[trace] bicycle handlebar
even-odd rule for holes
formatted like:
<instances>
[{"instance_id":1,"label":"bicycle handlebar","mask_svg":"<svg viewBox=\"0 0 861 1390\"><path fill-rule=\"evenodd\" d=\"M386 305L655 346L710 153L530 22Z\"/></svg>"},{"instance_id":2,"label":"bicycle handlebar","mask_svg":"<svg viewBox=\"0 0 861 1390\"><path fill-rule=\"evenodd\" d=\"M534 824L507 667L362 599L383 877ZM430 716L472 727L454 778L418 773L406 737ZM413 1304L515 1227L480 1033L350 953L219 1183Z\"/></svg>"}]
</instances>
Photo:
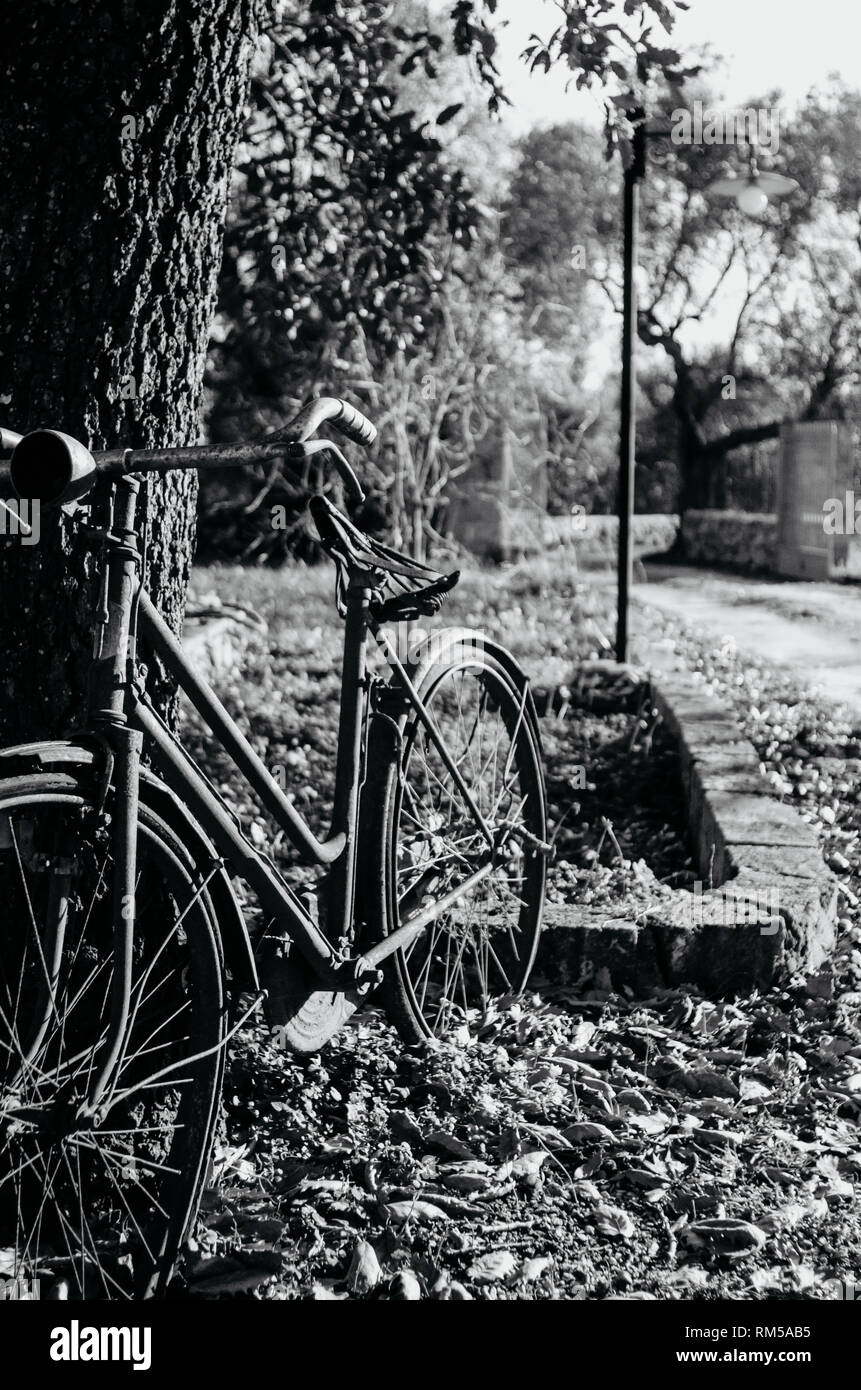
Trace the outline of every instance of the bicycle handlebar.
<instances>
[{"instance_id":1,"label":"bicycle handlebar","mask_svg":"<svg viewBox=\"0 0 861 1390\"><path fill-rule=\"evenodd\" d=\"M208 469L229 466L237 467L284 457L295 460L303 460L318 452L329 451L348 494L357 503L364 501L365 494L353 469L339 449L330 441L280 442L269 439L253 444L223 444L180 447L157 450L112 450L93 454L95 469L100 476L116 478L135 473L164 473L176 468ZM15 483L15 459L13 455L12 478Z\"/></svg>"},{"instance_id":2,"label":"bicycle handlebar","mask_svg":"<svg viewBox=\"0 0 861 1390\"><path fill-rule=\"evenodd\" d=\"M377 435L375 427L360 411L334 396L310 400L286 427L253 444L220 444L144 450L116 449L92 453L70 436L54 430L38 430L23 437L3 429L0 447L13 450L8 472L18 496L37 499L45 506L62 505L83 496L94 485L97 476L115 478L134 473L163 473L175 468L207 468L243 465L286 456L292 459L306 459L317 452L328 451L350 497L356 502L364 501L364 494L356 474L340 450L330 441L309 438L327 420L349 438L366 445L373 443Z\"/></svg>"},{"instance_id":3,"label":"bicycle handlebar","mask_svg":"<svg viewBox=\"0 0 861 1390\"><path fill-rule=\"evenodd\" d=\"M343 434L354 442L367 447L376 441L377 431L374 425L363 413L342 399L323 396L308 401L288 425L266 436L264 442L276 441L305 442L325 423L330 422Z\"/></svg>"}]
</instances>

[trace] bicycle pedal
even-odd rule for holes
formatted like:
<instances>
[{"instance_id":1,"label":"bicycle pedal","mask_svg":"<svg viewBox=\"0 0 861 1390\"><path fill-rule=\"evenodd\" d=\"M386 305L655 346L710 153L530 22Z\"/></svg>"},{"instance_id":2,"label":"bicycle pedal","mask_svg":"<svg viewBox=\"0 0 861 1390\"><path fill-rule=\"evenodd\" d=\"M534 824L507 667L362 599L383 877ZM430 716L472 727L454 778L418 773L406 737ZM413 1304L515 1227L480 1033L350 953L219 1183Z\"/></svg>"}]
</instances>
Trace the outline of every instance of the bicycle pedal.
<instances>
[{"instance_id":1,"label":"bicycle pedal","mask_svg":"<svg viewBox=\"0 0 861 1390\"><path fill-rule=\"evenodd\" d=\"M266 1021L271 1028L283 1025L290 1013L283 1002L290 995L295 962L290 960L289 939L269 938L257 958L259 979L265 993L263 1004Z\"/></svg>"}]
</instances>

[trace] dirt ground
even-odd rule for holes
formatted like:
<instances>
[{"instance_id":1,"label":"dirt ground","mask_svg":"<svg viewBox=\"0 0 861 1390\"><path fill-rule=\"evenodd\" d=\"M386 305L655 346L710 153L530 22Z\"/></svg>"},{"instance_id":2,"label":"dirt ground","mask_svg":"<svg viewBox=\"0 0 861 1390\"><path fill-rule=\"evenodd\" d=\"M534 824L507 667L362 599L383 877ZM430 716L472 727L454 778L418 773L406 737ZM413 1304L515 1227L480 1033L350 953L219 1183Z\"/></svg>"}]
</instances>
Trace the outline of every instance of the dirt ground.
<instances>
[{"instance_id":1,"label":"dirt ground","mask_svg":"<svg viewBox=\"0 0 861 1390\"><path fill-rule=\"evenodd\" d=\"M633 586L638 605L652 606L681 620L695 631L721 642L729 637L741 652L762 657L793 673L828 700L843 702L861 714L861 585L797 582L737 576L682 567L645 565L645 580Z\"/></svg>"},{"instance_id":2,"label":"dirt ground","mask_svg":"<svg viewBox=\"0 0 861 1390\"><path fill-rule=\"evenodd\" d=\"M641 999L594 988L578 993L552 981L491 1019L482 1037L408 1049L374 1007L359 1014L319 1058L302 1061L280 1052L262 1026L247 1029L232 1052L226 1093L227 1135L184 1270L193 1296L276 1299L829 1299L861 1276L861 1242L856 1193L861 1174L861 902L861 816L857 792L861 731L850 711L836 711L764 655L741 656L742 640L717 640L656 606L637 613L640 642L672 644L691 669L732 704L775 790L816 827L842 882L840 944L832 968L814 979L798 977L768 995L717 1001L681 988ZM339 633L326 570L241 571L221 568L197 575L197 589L258 607L269 623L270 640L228 684L227 702L269 762L289 765L303 810L324 818ZM604 654L612 624L612 593L550 561L512 570L469 573L443 619L480 624L510 644L540 685L566 681L577 658ZM626 834L613 745L631 733L572 715L566 725L549 729L548 752L556 816L565 808L565 767L585 757L593 785L607 787L595 814L579 808L570 831L568 870L555 880L564 893L604 892L613 876L636 877L638 861L657 880L685 870L674 849L650 856L648 837ZM189 725L188 742L262 838L272 832L240 799L227 771ZM612 817L616 795L619 853L605 834L598 851L587 822ZM638 795L649 800L648 756L668 756L655 739L639 749ZM709 594L732 593L733 581L714 581Z\"/></svg>"}]
</instances>

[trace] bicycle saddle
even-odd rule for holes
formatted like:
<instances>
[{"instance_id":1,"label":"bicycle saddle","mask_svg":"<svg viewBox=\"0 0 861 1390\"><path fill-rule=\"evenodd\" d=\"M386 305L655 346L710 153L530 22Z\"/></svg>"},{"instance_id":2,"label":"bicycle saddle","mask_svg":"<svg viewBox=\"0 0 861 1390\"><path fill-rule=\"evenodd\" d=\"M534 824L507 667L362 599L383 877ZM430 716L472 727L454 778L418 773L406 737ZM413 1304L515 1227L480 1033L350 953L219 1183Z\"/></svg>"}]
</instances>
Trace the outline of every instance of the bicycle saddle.
<instances>
[{"instance_id":1,"label":"bicycle saddle","mask_svg":"<svg viewBox=\"0 0 861 1390\"><path fill-rule=\"evenodd\" d=\"M456 585L460 577L460 571L443 574L368 536L357 528L324 497L317 494L309 502L310 511L324 549L335 560L338 577L336 599L339 613L345 613L345 595L351 569L365 570L372 574L372 584L378 590L369 607L375 621L403 621L438 612L445 597Z\"/></svg>"}]
</instances>

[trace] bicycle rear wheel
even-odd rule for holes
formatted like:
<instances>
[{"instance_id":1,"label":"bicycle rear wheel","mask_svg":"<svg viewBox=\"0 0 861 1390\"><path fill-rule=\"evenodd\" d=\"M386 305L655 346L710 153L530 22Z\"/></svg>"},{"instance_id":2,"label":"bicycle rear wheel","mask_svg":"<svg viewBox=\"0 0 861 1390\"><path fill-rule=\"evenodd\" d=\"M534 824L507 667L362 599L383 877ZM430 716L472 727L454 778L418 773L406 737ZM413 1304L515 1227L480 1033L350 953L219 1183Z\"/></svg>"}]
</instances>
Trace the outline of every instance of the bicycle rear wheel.
<instances>
[{"instance_id":1,"label":"bicycle rear wheel","mask_svg":"<svg viewBox=\"0 0 861 1390\"><path fill-rule=\"evenodd\" d=\"M417 676L417 691L466 785L466 796L411 705L393 686L380 739L369 760L374 773L366 795L371 817L368 919L372 935L380 939L425 910L438 913L417 940L391 957L385 968L388 1013L406 1039L416 1041L466 1027L472 1035L487 1024L500 998L517 996L525 987L535 956L541 927L546 871L546 818L544 784L535 720L527 683L503 652L491 645L461 639L447 645L439 641L440 658ZM393 755L380 751L386 725L399 733ZM474 876L477 880L446 909L438 904ZM489 835L481 828L472 807L478 810Z\"/></svg>"},{"instance_id":2,"label":"bicycle rear wheel","mask_svg":"<svg viewBox=\"0 0 861 1390\"><path fill-rule=\"evenodd\" d=\"M0 955L0 1257L5 1275L40 1284L43 1298L51 1284L66 1284L70 1298L134 1298L164 1292L206 1176L220 1096L226 1024L223 964L215 916L202 875L177 837L146 805L140 806L130 1024L126 1044L105 1093L96 1122L78 1114L107 1040L113 966L112 858L110 844L110 803L100 812L84 774L47 774L0 781L0 900L4 905Z\"/></svg>"}]
</instances>

